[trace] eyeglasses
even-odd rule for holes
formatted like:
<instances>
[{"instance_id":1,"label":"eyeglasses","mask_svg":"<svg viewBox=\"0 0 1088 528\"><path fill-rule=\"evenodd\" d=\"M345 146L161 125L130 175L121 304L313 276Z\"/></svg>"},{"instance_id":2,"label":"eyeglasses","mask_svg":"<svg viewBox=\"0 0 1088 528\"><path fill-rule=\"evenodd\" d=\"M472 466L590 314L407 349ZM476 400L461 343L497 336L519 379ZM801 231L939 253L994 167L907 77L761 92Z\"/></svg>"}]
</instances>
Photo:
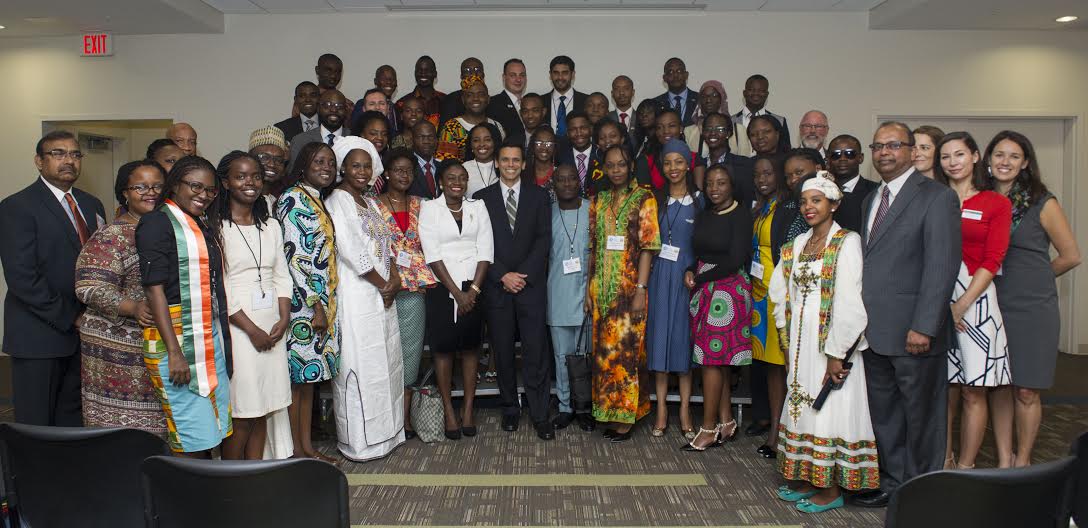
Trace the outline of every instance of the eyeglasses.
<instances>
[{"instance_id":1,"label":"eyeglasses","mask_svg":"<svg viewBox=\"0 0 1088 528\"><path fill-rule=\"evenodd\" d=\"M413 169L409 167L407 168L389 168L389 172L393 174L413 174Z\"/></svg>"},{"instance_id":2,"label":"eyeglasses","mask_svg":"<svg viewBox=\"0 0 1088 528\"><path fill-rule=\"evenodd\" d=\"M325 101L327 102L320 103L319 107L326 109L332 109L339 110L343 109L347 107L347 105L342 103L336 103Z\"/></svg>"},{"instance_id":3,"label":"eyeglasses","mask_svg":"<svg viewBox=\"0 0 1088 528\"><path fill-rule=\"evenodd\" d=\"M207 186L202 183L184 180L180 180L180 183L186 184L195 195L207 193L208 196L215 197L219 191L217 186Z\"/></svg>"},{"instance_id":4,"label":"eyeglasses","mask_svg":"<svg viewBox=\"0 0 1088 528\"><path fill-rule=\"evenodd\" d=\"M534 141L533 144L535 146L549 148L553 147L556 143L555 142L543 141Z\"/></svg>"},{"instance_id":5,"label":"eyeglasses","mask_svg":"<svg viewBox=\"0 0 1088 528\"><path fill-rule=\"evenodd\" d=\"M857 158L858 152L853 149L837 149L829 152L828 155L828 159L833 160L838 160L844 157L849 160L853 160ZM874 149L874 151L878 149Z\"/></svg>"},{"instance_id":6,"label":"eyeglasses","mask_svg":"<svg viewBox=\"0 0 1088 528\"><path fill-rule=\"evenodd\" d=\"M78 161L84 157L84 154L80 150L69 151L61 149L53 149L44 153L53 159L59 161L61 161L69 157L73 160Z\"/></svg>"},{"instance_id":7,"label":"eyeglasses","mask_svg":"<svg viewBox=\"0 0 1088 528\"><path fill-rule=\"evenodd\" d=\"M269 164L284 165L286 162L286 158L278 156L273 156L269 154L262 153L257 155L257 159L263 164Z\"/></svg>"},{"instance_id":8,"label":"eyeglasses","mask_svg":"<svg viewBox=\"0 0 1088 528\"><path fill-rule=\"evenodd\" d=\"M165 185L160 183L151 185L143 184L138 184L124 188L128 191L133 191L142 197L152 191L156 194L161 194Z\"/></svg>"},{"instance_id":9,"label":"eyeglasses","mask_svg":"<svg viewBox=\"0 0 1088 528\"><path fill-rule=\"evenodd\" d=\"M869 145L870 150L875 153L883 150L886 148L892 151L897 151L904 147L912 147L914 143L910 143L898 141L894 141L886 143L873 143Z\"/></svg>"},{"instance_id":10,"label":"eyeglasses","mask_svg":"<svg viewBox=\"0 0 1088 528\"><path fill-rule=\"evenodd\" d=\"M483 67L466 67L461 69L461 73L466 75L475 73L479 74L483 73Z\"/></svg>"},{"instance_id":11,"label":"eyeglasses","mask_svg":"<svg viewBox=\"0 0 1088 528\"><path fill-rule=\"evenodd\" d=\"M804 123L800 125L800 129L805 130L821 130L829 128L829 125L817 124L812 124Z\"/></svg>"}]
</instances>

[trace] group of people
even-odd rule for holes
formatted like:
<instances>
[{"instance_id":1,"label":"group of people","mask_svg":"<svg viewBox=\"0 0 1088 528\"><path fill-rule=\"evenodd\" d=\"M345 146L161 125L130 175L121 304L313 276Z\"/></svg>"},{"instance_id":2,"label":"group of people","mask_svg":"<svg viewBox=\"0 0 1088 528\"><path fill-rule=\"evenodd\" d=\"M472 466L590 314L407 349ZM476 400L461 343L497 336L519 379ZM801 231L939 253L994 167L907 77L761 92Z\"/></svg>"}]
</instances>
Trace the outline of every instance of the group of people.
<instances>
[{"instance_id":1,"label":"group of people","mask_svg":"<svg viewBox=\"0 0 1088 528\"><path fill-rule=\"evenodd\" d=\"M1043 184L1031 140L1013 131L1000 132L982 151L969 133L883 122L868 145L848 133L829 138L828 116L814 109L799 121L800 147L792 147L785 118L767 111L768 79L755 74L745 82L743 109L731 114L723 84L710 80L693 92L683 60L670 58L662 70L667 92L632 107L635 86L627 76L615 77L609 97L574 91L574 61L561 55L549 63L551 93L526 93L526 65L516 58L503 64L503 91L490 97L481 61L471 57L460 64L461 90L447 95L435 90L435 62L425 55L415 63L415 88L398 100L395 68L378 67L372 87L354 105L337 89L344 63L328 53L315 66L316 81L296 86L291 118L252 132L247 150L232 150L215 165L198 154L196 129L180 122L116 175L116 218L108 223L102 201L76 188L83 153L71 132L48 132L36 145L37 182L0 202L0 249L7 286L4 350L13 357L16 420L32 424L136 427L159 434L181 455L207 457L219 446L224 459L324 457L310 441L315 385L331 381L339 452L353 461L383 457L414 435L409 404L425 345L429 347L444 408L445 436L453 440L477 435L474 401L483 338L495 363L504 431L519 429L519 379L535 434L546 442L574 423L615 443L632 440L634 424L657 406L650 434L664 437L669 427L666 398L672 375L679 381L682 449L698 453L735 439L739 428L730 404L737 368L748 366L756 417L744 432L767 437L758 454L775 460L787 483L776 494L810 514L842 506L846 489L861 506L882 506L907 478L944 467L972 468L991 418L1001 467L1028 465L1041 418L1039 392L1052 384L1060 329L1055 278L1080 264L1079 251L1061 208ZM587 402L574 396L567 365L588 354L593 379ZM459 357L464 396L458 411L452 398L453 363ZM690 416L696 371L701 373L702 417ZM867 151L880 182L860 176ZM950 430L961 413L958 460Z\"/></svg>"}]
</instances>

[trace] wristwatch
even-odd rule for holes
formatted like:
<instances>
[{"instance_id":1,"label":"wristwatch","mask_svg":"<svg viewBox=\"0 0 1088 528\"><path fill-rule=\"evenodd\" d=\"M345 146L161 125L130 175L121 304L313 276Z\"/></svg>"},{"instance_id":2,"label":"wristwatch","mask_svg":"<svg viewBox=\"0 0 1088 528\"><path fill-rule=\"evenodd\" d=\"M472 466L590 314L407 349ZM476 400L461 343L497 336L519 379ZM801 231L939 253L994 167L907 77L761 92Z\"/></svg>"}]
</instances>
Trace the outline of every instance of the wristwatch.
<instances>
[{"instance_id":1,"label":"wristwatch","mask_svg":"<svg viewBox=\"0 0 1088 528\"><path fill-rule=\"evenodd\" d=\"M470 283L470 288L478 294L482 293L480 288L474 283L472 283L471 285Z\"/></svg>"}]
</instances>

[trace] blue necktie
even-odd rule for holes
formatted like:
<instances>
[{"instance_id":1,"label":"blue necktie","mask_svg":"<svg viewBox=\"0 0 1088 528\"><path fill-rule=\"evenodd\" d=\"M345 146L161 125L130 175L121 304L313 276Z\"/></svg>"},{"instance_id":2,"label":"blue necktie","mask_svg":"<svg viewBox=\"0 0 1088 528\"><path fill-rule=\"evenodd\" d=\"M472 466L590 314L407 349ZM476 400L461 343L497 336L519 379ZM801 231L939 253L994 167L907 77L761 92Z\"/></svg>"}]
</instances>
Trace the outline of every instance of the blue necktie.
<instances>
[{"instance_id":1,"label":"blue necktie","mask_svg":"<svg viewBox=\"0 0 1088 528\"><path fill-rule=\"evenodd\" d=\"M682 101L680 96L674 96L675 109L683 118L683 114Z\"/></svg>"},{"instance_id":2,"label":"blue necktie","mask_svg":"<svg viewBox=\"0 0 1088 528\"><path fill-rule=\"evenodd\" d=\"M327 136L327 143L330 147L333 146L334 142L335 134L331 133L330 132Z\"/></svg>"},{"instance_id":3,"label":"blue necktie","mask_svg":"<svg viewBox=\"0 0 1088 528\"><path fill-rule=\"evenodd\" d=\"M557 110L556 117L556 134L560 136L565 136L567 129L566 119L567 111L565 104L566 96L560 96L560 103Z\"/></svg>"}]
</instances>

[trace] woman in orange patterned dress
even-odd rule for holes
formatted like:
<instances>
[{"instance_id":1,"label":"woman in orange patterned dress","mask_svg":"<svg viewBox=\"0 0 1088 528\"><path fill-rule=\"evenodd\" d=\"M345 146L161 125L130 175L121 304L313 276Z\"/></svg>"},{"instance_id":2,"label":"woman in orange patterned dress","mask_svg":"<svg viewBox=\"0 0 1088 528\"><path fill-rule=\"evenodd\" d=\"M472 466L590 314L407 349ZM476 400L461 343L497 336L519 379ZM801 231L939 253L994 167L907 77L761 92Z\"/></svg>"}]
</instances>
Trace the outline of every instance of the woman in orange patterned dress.
<instances>
[{"instance_id":1,"label":"woman in orange patterned dress","mask_svg":"<svg viewBox=\"0 0 1088 528\"><path fill-rule=\"evenodd\" d=\"M650 190L639 187L633 176L633 157L626 146L618 145L608 149L603 156L606 177L612 185L595 196L589 210L590 243L589 280L585 306L593 321L593 416L597 421L610 424L603 434L613 442L629 441L634 423L650 411L644 339L647 309L646 285L649 279L652 259L661 246L656 202Z\"/></svg>"}]
</instances>

